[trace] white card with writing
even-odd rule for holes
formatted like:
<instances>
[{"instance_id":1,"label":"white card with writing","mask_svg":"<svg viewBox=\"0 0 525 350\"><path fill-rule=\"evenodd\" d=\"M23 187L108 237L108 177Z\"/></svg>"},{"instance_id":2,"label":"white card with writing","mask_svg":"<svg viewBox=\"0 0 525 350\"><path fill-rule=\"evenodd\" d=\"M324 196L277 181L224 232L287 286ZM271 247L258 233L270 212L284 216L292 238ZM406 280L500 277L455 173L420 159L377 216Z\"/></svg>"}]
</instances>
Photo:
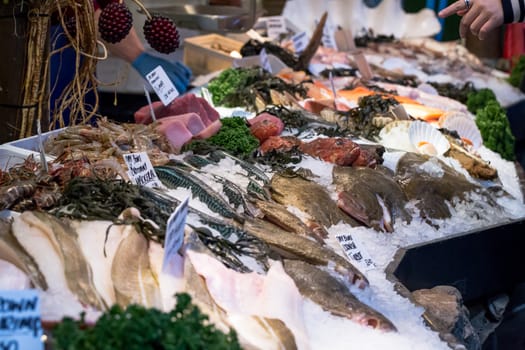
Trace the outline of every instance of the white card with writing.
<instances>
[{"instance_id":1,"label":"white card with writing","mask_svg":"<svg viewBox=\"0 0 525 350\"><path fill-rule=\"evenodd\" d=\"M173 83L169 78L167 74L163 68L159 64L156 68L146 75L146 78L163 104L166 106L170 104L179 94L178 90L176 88Z\"/></svg>"},{"instance_id":2,"label":"white card with writing","mask_svg":"<svg viewBox=\"0 0 525 350\"><path fill-rule=\"evenodd\" d=\"M356 237L350 234L339 234L335 236L337 240L350 260L356 264L359 269L366 271L373 269L377 266L373 261L368 253L363 246Z\"/></svg>"},{"instance_id":3,"label":"white card with writing","mask_svg":"<svg viewBox=\"0 0 525 350\"><path fill-rule=\"evenodd\" d=\"M332 48L336 49L337 45L335 40L335 36L336 26L332 25L327 22L324 27L323 29L322 42L323 46L327 48Z\"/></svg>"},{"instance_id":4,"label":"white card with writing","mask_svg":"<svg viewBox=\"0 0 525 350\"><path fill-rule=\"evenodd\" d=\"M307 33L303 31L294 35L292 38L292 40L294 47L295 53L299 54L303 52L308 45L309 43L310 38L308 37Z\"/></svg>"},{"instance_id":5,"label":"white card with writing","mask_svg":"<svg viewBox=\"0 0 525 350\"><path fill-rule=\"evenodd\" d=\"M0 290L0 349L13 350L26 349L43 350L44 346L42 339L43 332L41 325L40 300L37 289L27 289L25 290Z\"/></svg>"},{"instance_id":6,"label":"white card with writing","mask_svg":"<svg viewBox=\"0 0 525 350\"><path fill-rule=\"evenodd\" d=\"M213 101L212 96L208 88L202 86L201 91L202 98L207 101L210 106L215 107Z\"/></svg>"},{"instance_id":7,"label":"white card with writing","mask_svg":"<svg viewBox=\"0 0 525 350\"><path fill-rule=\"evenodd\" d=\"M123 157L125 162L128 167L128 175L132 183L140 186L155 187L162 187L162 185L156 174L148 155L146 152L140 152L138 153L132 153L124 154Z\"/></svg>"},{"instance_id":8,"label":"white card with writing","mask_svg":"<svg viewBox=\"0 0 525 350\"><path fill-rule=\"evenodd\" d=\"M263 48L260 52L259 56L260 60L260 66L265 70L269 72L272 72L272 68L270 62L269 57L266 51L267 50Z\"/></svg>"},{"instance_id":9,"label":"white card with writing","mask_svg":"<svg viewBox=\"0 0 525 350\"><path fill-rule=\"evenodd\" d=\"M270 39L274 39L278 38L280 34L285 33L286 33L286 25L284 17L280 16L271 16L266 18L266 21L267 35Z\"/></svg>"},{"instance_id":10,"label":"white card with writing","mask_svg":"<svg viewBox=\"0 0 525 350\"><path fill-rule=\"evenodd\" d=\"M164 248L163 269L164 272L168 272L167 268L171 259L178 254L178 249L182 246L184 238L184 231L189 203L189 197L187 197L175 210L171 215L167 222L165 240Z\"/></svg>"}]
</instances>

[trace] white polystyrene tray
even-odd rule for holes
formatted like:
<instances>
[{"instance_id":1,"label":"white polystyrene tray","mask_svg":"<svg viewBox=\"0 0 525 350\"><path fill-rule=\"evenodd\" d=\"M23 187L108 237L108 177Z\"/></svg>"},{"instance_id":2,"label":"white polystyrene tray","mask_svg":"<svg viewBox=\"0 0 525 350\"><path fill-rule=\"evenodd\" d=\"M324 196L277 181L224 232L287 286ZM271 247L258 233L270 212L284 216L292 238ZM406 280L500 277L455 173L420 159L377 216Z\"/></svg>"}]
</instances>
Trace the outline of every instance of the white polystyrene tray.
<instances>
[{"instance_id":1,"label":"white polystyrene tray","mask_svg":"<svg viewBox=\"0 0 525 350\"><path fill-rule=\"evenodd\" d=\"M26 150L35 152L39 152L38 134L30 137L17 140L9 142L3 145L8 145ZM54 136L65 129L57 129L53 130L43 133L42 134L42 142L44 143L49 137Z\"/></svg>"}]
</instances>

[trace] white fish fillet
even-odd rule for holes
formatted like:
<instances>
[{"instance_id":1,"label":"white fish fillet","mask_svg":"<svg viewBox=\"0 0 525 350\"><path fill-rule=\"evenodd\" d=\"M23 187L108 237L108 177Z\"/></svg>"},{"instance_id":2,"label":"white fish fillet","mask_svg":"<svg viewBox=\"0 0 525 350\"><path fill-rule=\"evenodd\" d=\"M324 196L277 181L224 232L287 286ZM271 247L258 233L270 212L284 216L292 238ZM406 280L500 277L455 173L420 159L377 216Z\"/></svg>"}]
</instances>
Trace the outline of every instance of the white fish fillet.
<instances>
[{"instance_id":1,"label":"white fish fillet","mask_svg":"<svg viewBox=\"0 0 525 350\"><path fill-rule=\"evenodd\" d=\"M48 284L48 291L41 293L42 301L41 307L42 319L50 321L59 320L66 316L78 318L81 312L87 312L90 316L94 313L92 308L81 304L68 286L64 270L64 263L57 249L56 241L54 245L49 237L30 222L37 220L31 212L25 212L13 218L12 229L13 233L17 239L24 248L34 259Z\"/></svg>"},{"instance_id":2,"label":"white fish fillet","mask_svg":"<svg viewBox=\"0 0 525 350\"><path fill-rule=\"evenodd\" d=\"M25 212L13 219L12 227L13 233L19 242L34 259L37 263L48 284L49 291L52 293L64 290L69 290L64 271L64 263L59 252L58 244L54 238L48 236L44 232L33 225L32 221L37 220L31 212Z\"/></svg>"},{"instance_id":3,"label":"white fish fillet","mask_svg":"<svg viewBox=\"0 0 525 350\"><path fill-rule=\"evenodd\" d=\"M149 252L150 263L152 271L158 281L162 300L163 310L167 312L171 311L175 306L176 301L175 294L185 291L184 270L184 260L182 256L176 255L167 268L166 271L162 271L162 268L164 256L164 248L158 243L154 242L150 242L148 254Z\"/></svg>"},{"instance_id":4,"label":"white fish fillet","mask_svg":"<svg viewBox=\"0 0 525 350\"><path fill-rule=\"evenodd\" d=\"M109 230L106 242L106 231L112 222L99 220L101 221L72 221L72 227L77 233L80 247L90 266L93 274L93 282L96 289L109 307L117 302L116 300L113 283L111 276L111 266L118 246L123 238L123 225L113 225Z\"/></svg>"},{"instance_id":5,"label":"white fish fillet","mask_svg":"<svg viewBox=\"0 0 525 350\"><path fill-rule=\"evenodd\" d=\"M242 274L227 268L217 260L207 255L188 250L186 253L197 273L205 278L208 289L215 302L229 314L259 316L271 319L280 319L290 329L295 337L295 341L299 349L309 349L309 343L303 316L303 298L292 280L285 272L280 262L273 262L265 277L256 273L248 273Z\"/></svg>"},{"instance_id":6,"label":"white fish fillet","mask_svg":"<svg viewBox=\"0 0 525 350\"><path fill-rule=\"evenodd\" d=\"M124 229L130 231L120 243L115 254L112 265L111 270L112 279L114 284L117 303L124 307L133 303L142 305L146 307L154 307L162 310L162 303L159 286L154 274L151 269L150 260L148 252L148 242L146 238L140 234L130 225L126 225Z\"/></svg>"}]
</instances>

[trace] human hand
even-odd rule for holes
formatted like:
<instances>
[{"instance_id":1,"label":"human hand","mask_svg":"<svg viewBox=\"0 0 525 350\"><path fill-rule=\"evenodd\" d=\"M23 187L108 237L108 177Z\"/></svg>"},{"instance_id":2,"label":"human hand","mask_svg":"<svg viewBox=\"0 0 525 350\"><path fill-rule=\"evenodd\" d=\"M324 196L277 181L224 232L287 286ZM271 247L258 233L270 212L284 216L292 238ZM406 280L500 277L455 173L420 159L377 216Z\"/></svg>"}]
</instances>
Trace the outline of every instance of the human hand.
<instances>
[{"instance_id":1,"label":"human hand","mask_svg":"<svg viewBox=\"0 0 525 350\"><path fill-rule=\"evenodd\" d=\"M461 38L465 38L468 30L470 30L473 35L477 36L480 40L484 40L489 32L503 24L503 8L500 0L458 0L438 13L439 18L444 18L454 14L457 14L463 17L460 22L459 34Z\"/></svg>"},{"instance_id":2,"label":"human hand","mask_svg":"<svg viewBox=\"0 0 525 350\"><path fill-rule=\"evenodd\" d=\"M145 78L150 72L160 65L164 70L172 82L175 86L179 93L185 93L189 84L192 74L191 70L186 66L179 62L172 63L162 58L143 52L130 64Z\"/></svg>"}]
</instances>

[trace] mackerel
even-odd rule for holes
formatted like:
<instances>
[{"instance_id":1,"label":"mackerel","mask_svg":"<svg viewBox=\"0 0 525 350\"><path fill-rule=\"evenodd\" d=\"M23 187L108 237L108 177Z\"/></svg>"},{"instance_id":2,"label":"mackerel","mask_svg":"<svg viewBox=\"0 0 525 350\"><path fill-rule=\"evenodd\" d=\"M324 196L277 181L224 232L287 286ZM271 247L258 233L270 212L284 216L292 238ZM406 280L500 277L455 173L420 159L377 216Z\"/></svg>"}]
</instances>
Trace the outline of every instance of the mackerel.
<instances>
[{"instance_id":1,"label":"mackerel","mask_svg":"<svg viewBox=\"0 0 525 350\"><path fill-rule=\"evenodd\" d=\"M194 167L199 168L199 169L205 166L210 165L217 165L217 163L202 156L194 154L188 154L182 159L186 162Z\"/></svg>"},{"instance_id":2,"label":"mackerel","mask_svg":"<svg viewBox=\"0 0 525 350\"><path fill-rule=\"evenodd\" d=\"M244 220L243 216L237 213L224 198L201 180L192 175L187 171L175 167L163 166L156 166L154 168L161 182L168 187L173 189L179 187L190 188L192 195L197 197L213 211L225 217L234 219L242 223Z\"/></svg>"},{"instance_id":3,"label":"mackerel","mask_svg":"<svg viewBox=\"0 0 525 350\"><path fill-rule=\"evenodd\" d=\"M213 152L213 156L218 156L222 158L227 157L233 160L247 172L249 176L253 176L266 185L270 183L270 178L260 169L256 166L250 163L240 159L226 152L219 150Z\"/></svg>"},{"instance_id":4,"label":"mackerel","mask_svg":"<svg viewBox=\"0 0 525 350\"><path fill-rule=\"evenodd\" d=\"M215 230L221 234L224 238L228 238L233 234L239 235L244 233L243 229L234 221L214 217L194 208L190 205L188 209L189 213L195 215L199 223ZM181 201L162 192L162 189L155 188L141 187L140 191L144 196L157 204L158 208L169 216L181 202ZM191 226L196 226L199 224L192 222ZM187 221L191 221L192 217L189 215Z\"/></svg>"}]
</instances>

